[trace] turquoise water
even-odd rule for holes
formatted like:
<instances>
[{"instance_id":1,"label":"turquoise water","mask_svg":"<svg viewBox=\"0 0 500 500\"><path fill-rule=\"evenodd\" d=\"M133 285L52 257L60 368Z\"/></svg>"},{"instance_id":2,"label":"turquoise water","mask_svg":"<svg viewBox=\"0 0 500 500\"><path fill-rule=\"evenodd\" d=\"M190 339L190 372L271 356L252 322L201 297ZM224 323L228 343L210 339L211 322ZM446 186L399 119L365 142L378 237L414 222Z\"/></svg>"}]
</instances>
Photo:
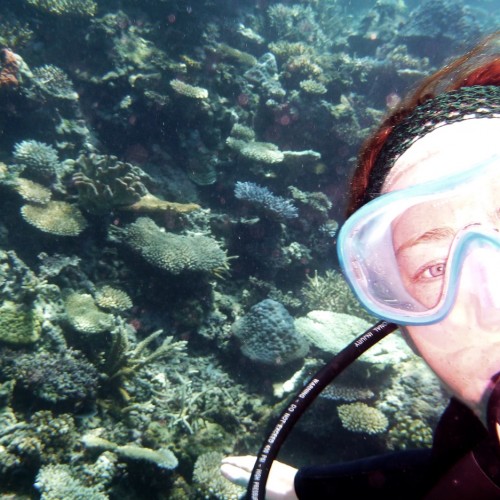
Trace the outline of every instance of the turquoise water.
<instances>
[{"instance_id":1,"label":"turquoise water","mask_svg":"<svg viewBox=\"0 0 500 500\"><path fill-rule=\"evenodd\" d=\"M349 182L361 143L382 118L420 80L497 28L500 1L413 1L129 0L3 0L0 24L0 493L7 498L174 498L238 498L241 492L218 476L219 458L231 454L255 454L275 417L312 373L374 320L357 303L337 270L334 234L343 220ZM296 466L353 459L386 450L426 446L447 398L434 377L396 335L360 361L318 399L294 432L279 458Z\"/></svg>"}]
</instances>

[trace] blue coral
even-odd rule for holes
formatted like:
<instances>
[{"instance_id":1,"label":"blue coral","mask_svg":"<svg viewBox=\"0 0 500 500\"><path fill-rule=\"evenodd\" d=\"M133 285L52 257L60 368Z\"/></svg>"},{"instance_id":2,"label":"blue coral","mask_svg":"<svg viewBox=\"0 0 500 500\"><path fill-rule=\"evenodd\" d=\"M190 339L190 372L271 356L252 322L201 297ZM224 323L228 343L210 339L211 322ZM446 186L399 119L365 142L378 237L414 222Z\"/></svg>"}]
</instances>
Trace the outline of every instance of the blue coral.
<instances>
[{"instance_id":1,"label":"blue coral","mask_svg":"<svg viewBox=\"0 0 500 500\"><path fill-rule=\"evenodd\" d=\"M236 338L239 339L241 352L247 357L253 361L268 365L275 366L283 365L295 360L305 357L309 349L307 341L296 331L293 318L281 303L270 299L265 299L252 307L248 313L233 324L232 331Z\"/></svg>"},{"instance_id":2,"label":"blue coral","mask_svg":"<svg viewBox=\"0 0 500 500\"><path fill-rule=\"evenodd\" d=\"M275 195L267 188L252 182L237 182L235 186L234 193L236 198L247 202L264 211L273 215L278 218L285 219L290 219L298 217L298 210L291 201L279 196Z\"/></svg>"}]
</instances>

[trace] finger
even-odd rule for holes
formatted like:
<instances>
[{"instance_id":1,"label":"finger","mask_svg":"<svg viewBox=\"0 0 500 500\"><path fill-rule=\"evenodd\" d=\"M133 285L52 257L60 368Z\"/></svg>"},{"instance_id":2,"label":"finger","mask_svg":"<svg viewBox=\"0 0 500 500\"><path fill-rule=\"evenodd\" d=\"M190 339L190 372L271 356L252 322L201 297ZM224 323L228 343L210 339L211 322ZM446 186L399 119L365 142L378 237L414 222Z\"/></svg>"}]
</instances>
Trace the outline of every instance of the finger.
<instances>
[{"instance_id":1,"label":"finger","mask_svg":"<svg viewBox=\"0 0 500 500\"><path fill-rule=\"evenodd\" d=\"M239 467L226 463L221 465L220 470L221 474L227 479L233 483L241 486L246 487L250 479L250 473L244 470Z\"/></svg>"},{"instance_id":2,"label":"finger","mask_svg":"<svg viewBox=\"0 0 500 500\"><path fill-rule=\"evenodd\" d=\"M248 472L252 471L255 464L256 458L255 456L248 455L246 456L232 456L226 457L220 462L223 464L227 464L235 466L240 468Z\"/></svg>"}]
</instances>

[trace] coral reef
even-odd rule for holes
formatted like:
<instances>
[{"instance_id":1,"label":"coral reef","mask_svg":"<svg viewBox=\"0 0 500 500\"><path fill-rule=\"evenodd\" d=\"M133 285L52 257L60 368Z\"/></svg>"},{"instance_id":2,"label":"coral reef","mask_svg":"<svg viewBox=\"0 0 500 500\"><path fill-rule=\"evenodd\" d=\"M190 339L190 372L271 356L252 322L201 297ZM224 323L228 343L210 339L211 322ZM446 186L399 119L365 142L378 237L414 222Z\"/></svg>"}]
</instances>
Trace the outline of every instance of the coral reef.
<instances>
[{"instance_id":1,"label":"coral reef","mask_svg":"<svg viewBox=\"0 0 500 500\"><path fill-rule=\"evenodd\" d=\"M485 1L361 2L302 0L244 2L152 0L4 0L0 22L0 489L3 495L55 498L235 498L241 493L217 474L221 454L255 454L270 420L288 396L328 358L376 320L362 309L336 269L335 238L345 212L347 186L361 142L385 113L399 103L406 90L473 41L498 27L498 16ZM298 463L333 462L392 449L426 446L447 397L432 373L411 353L396 333L369 351L334 385L328 388L300 423L298 440L290 442L290 456ZM336 412L346 414L352 429L366 430L360 441L341 422Z\"/></svg>"}]
</instances>

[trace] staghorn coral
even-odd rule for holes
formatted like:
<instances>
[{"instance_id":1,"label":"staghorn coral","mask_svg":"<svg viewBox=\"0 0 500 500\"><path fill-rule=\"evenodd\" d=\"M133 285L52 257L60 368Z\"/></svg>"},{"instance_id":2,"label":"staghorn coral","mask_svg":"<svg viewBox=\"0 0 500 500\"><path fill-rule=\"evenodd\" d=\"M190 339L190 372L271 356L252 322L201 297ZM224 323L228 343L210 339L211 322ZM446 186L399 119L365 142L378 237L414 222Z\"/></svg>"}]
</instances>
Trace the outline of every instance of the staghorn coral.
<instances>
[{"instance_id":1,"label":"staghorn coral","mask_svg":"<svg viewBox=\"0 0 500 500\"><path fill-rule=\"evenodd\" d=\"M247 202L266 213L279 219L289 219L298 217L298 211L291 201L279 196L275 195L268 189L251 182L237 182L235 186L234 193L236 198Z\"/></svg>"},{"instance_id":2,"label":"staghorn coral","mask_svg":"<svg viewBox=\"0 0 500 500\"><path fill-rule=\"evenodd\" d=\"M155 267L165 270L174 274L178 274L184 271L207 272L217 273L228 269L228 259L225 251L221 249L217 241L209 237L201 235L194 235L184 236L165 232L149 218L141 217L137 221L122 228L110 226L110 235L118 241L124 243Z\"/></svg>"},{"instance_id":3,"label":"staghorn coral","mask_svg":"<svg viewBox=\"0 0 500 500\"><path fill-rule=\"evenodd\" d=\"M311 310L327 310L356 316L372 322L373 318L360 304L342 275L335 271L329 270L322 276L318 275L316 271L313 277L308 276L306 285L302 288L301 293L304 298L304 302L306 307Z\"/></svg>"},{"instance_id":4,"label":"staghorn coral","mask_svg":"<svg viewBox=\"0 0 500 500\"><path fill-rule=\"evenodd\" d=\"M201 87L194 86L186 83L181 80L177 79L170 80L170 85L174 91L178 94L189 98L196 99L200 100L208 98L208 90Z\"/></svg>"},{"instance_id":5,"label":"staghorn coral","mask_svg":"<svg viewBox=\"0 0 500 500\"><path fill-rule=\"evenodd\" d=\"M91 335L102 333L110 330L114 324L114 319L113 315L101 311L96 305L92 296L88 294L75 292L69 295L65 301L65 306L67 319L73 328L82 334Z\"/></svg>"},{"instance_id":6,"label":"staghorn coral","mask_svg":"<svg viewBox=\"0 0 500 500\"><path fill-rule=\"evenodd\" d=\"M243 354L253 361L273 366L279 366L304 357L307 353L309 348L307 341L296 332L293 319L281 303L270 299L265 299L252 307L248 313L233 324L232 331L241 344L240 348Z\"/></svg>"},{"instance_id":7,"label":"staghorn coral","mask_svg":"<svg viewBox=\"0 0 500 500\"><path fill-rule=\"evenodd\" d=\"M125 291L107 285L100 288L95 295L95 302L99 307L116 312L125 311L132 308L133 304L131 299Z\"/></svg>"},{"instance_id":8,"label":"staghorn coral","mask_svg":"<svg viewBox=\"0 0 500 500\"><path fill-rule=\"evenodd\" d=\"M24 0L30 5L43 12L59 15L75 15L89 17L94 16L97 11L97 3L93 0Z\"/></svg>"},{"instance_id":9,"label":"staghorn coral","mask_svg":"<svg viewBox=\"0 0 500 500\"><path fill-rule=\"evenodd\" d=\"M357 402L355 403L345 404L337 407L337 411L343 427L352 432L370 434L379 434L383 433L387 430L389 423L387 417L381 411L376 408L368 406L364 403Z\"/></svg>"},{"instance_id":10,"label":"staghorn coral","mask_svg":"<svg viewBox=\"0 0 500 500\"><path fill-rule=\"evenodd\" d=\"M41 206L28 204L21 207L21 213L26 222L46 233L61 236L78 236L87 226L87 222L80 211L77 207L68 203L61 201L50 201L45 205Z\"/></svg>"},{"instance_id":11,"label":"staghorn coral","mask_svg":"<svg viewBox=\"0 0 500 500\"><path fill-rule=\"evenodd\" d=\"M41 332L41 320L33 309L26 308L25 306L17 304L11 301L4 301L0 307L0 342L16 345L30 344L35 342L39 339Z\"/></svg>"},{"instance_id":12,"label":"staghorn coral","mask_svg":"<svg viewBox=\"0 0 500 500\"><path fill-rule=\"evenodd\" d=\"M80 206L91 213L100 214L107 213L117 208L133 205L149 192L144 183L151 182L151 178L138 167L128 163L120 161L114 156L91 154L83 154L74 162L73 167L76 171L72 178L79 195L78 202Z\"/></svg>"},{"instance_id":13,"label":"staghorn coral","mask_svg":"<svg viewBox=\"0 0 500 500\"><path fill-rule=\"evenodd\" d=\"M108 376L109 380L118 379L123 379L129 377L145 366L161 359L173 358L182 359L186 356L186 341L175 341L172 336L167 336L159 346L151 352L148 353L147 348L163 334L163 330L157 330L148 336L132 348L129 342L127 328L121 325L112 331L112 342L110 350L106 356L103 368Z\"/></svg>"},{"instance_id":14,"label":"staghorn coral","mask_svg":"<svg viewBox=\"0 0 500 500\"><path fill-rule=\"evenodd\" d=\"M73 84L67 75L61 68L50 64L35 68L32 71L32 81L36 86L38 91L45 95L56 99L69 100L73 101L78 99L79 97L77 93L74 89Z\"/></svg>"},{"instance_id":15,"label":"staghorn coral","mask_svg":"<svg viewBox=\"0 0 500 500\"><path fill-rule=\"evenodd\" d=\"M57 151L50 145L34 140L25 140L15 144L13 155L15 161L21 166L32 172L39 172L45 175L50 175L54 174L60 165Z\"/></svg>"},{"instance_id":16,"label":"staghorn coral","mask_svg":"<svg viewBox=\"0 0 500 500\"><path fill-rule=\"evenodd\" d=\"M2 11L2 18L0 22L0 45L14 49L25 47L28 42L33 38L34 33L31 29L28 23L21 23L12 13L7 10Z\"/></svg>"}]
</instances>

